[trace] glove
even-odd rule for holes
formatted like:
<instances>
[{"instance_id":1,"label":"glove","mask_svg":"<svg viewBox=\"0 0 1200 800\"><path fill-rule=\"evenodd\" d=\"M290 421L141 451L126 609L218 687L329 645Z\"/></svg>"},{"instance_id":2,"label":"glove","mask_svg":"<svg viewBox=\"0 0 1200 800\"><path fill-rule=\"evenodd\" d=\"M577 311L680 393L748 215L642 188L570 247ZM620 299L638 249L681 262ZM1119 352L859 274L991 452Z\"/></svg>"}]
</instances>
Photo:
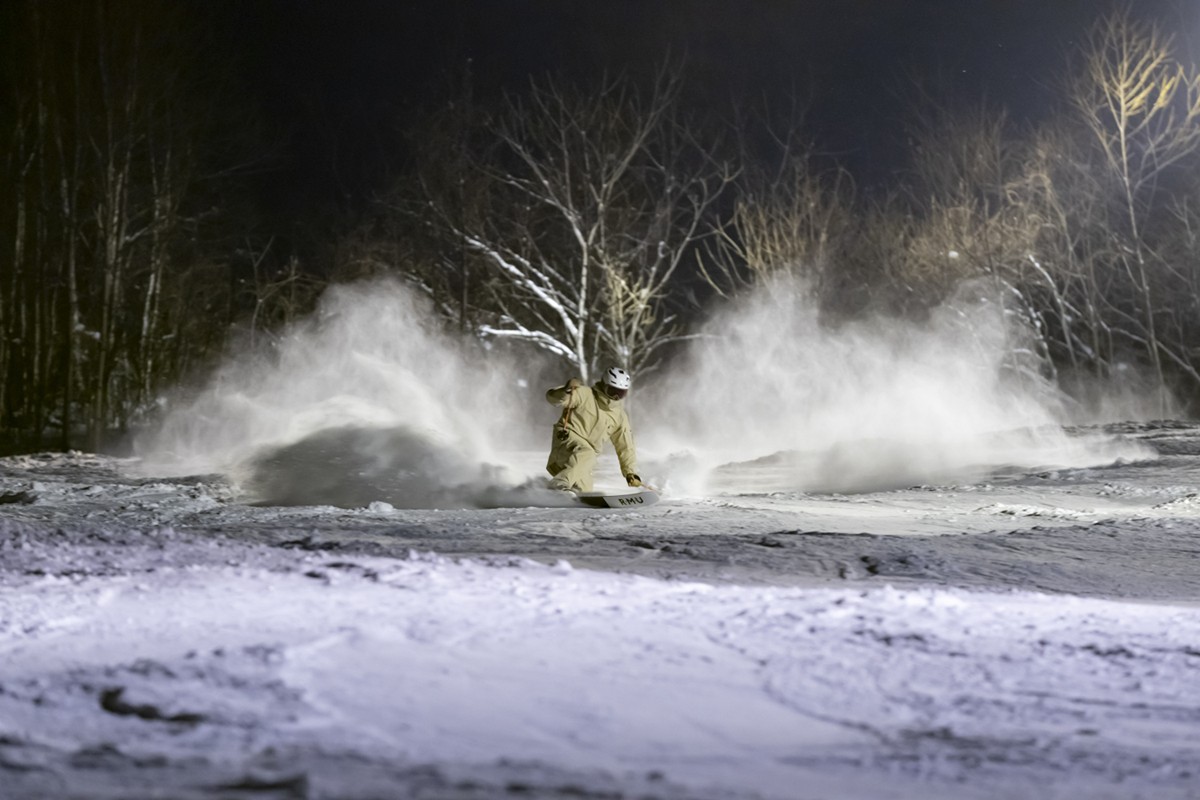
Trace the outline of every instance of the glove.
<instances>
[{"instance_id":1,"label":"glove","mask_svg":"<svg viewBox=\"0 0 1200 800\"><path fill-rule=\"evenodd\" d=\"M572 391L583 386L583 382L577 378L571 378L567 383L565 387L568 392Z\"/></svg>"},{"instance_id":2,"label":"glove","mask_svg":"<svg viewBox=\"0 0 1200 800\"><path fill-rule=\"evenodd\" d=\"M631 473L624 476L629 487L640 487L643 485L641 480L639 476Z\"/></svg>"}]
</instances>

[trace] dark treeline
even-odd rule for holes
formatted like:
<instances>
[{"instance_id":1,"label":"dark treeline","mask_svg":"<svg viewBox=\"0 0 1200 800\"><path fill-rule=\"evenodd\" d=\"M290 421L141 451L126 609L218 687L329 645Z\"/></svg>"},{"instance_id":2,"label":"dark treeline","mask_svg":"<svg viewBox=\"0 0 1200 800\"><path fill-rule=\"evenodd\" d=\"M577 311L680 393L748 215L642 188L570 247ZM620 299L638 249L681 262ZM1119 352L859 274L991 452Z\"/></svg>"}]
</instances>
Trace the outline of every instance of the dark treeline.
<instances>
[{"instance_id":1,"label":"dark treeline","mask_svg":"<svg viewBox=\"0 0 1200 800\"><path fill-rule=\"evenodd\" d=\"M268 162L268 145L254 136L253 109L241 108L231 74L207 57L214 49L206 19L180 5L157 3L46 3L5 3L0 20L3 86L0 95L0 144L5 190L0 197L0 430L9 447L49 444L101 447L106 436L152 413L161 390L211 361L224 345L234 323L271 323L284 284L297 283L269 253L271 238L255 221L250 175Z\"/></svg>"},{"instance_id":2,"label":"dark treeline","mask_svg":"<svg viewBox=\"0 0 1200 800\"><path fill-rule=\"evenodd\" d=\"M871 312L918 317L968 287L991 294L1028 323L1041 364L1067 389L1135 374L1186 399L1200 396L1200 73L1161 28L1119 12L1105 17L1064 56L1056 112L1035 124L1016 121L1000 106L956 101L918 86L911 91L907 159L885 187L862 191L849 173L817 147L802 114L770 121L746 107L695 113L686 63L668 62L650 78L612 77L590 84L543 74L504 95L481 95L469 68L444 81L448 88L426 112L398 118L391 165L362 197L283 222L264 188L288 154L210 38L221 27L202 5L104 2L70 3L6 3L0 21L0 147L6 191L0 194L0 432L11 446L105 446L104 436L153 418L167 389L202 373L229 344L267 347L282 324L304 313L327 283L383 274L399 275L430 297L448 323L474 335L543 350L585 376L612 358L642 373L656 367L704 304L787 274L800 277L816 294L828 324Z\"/></svg>"}]
</instances>

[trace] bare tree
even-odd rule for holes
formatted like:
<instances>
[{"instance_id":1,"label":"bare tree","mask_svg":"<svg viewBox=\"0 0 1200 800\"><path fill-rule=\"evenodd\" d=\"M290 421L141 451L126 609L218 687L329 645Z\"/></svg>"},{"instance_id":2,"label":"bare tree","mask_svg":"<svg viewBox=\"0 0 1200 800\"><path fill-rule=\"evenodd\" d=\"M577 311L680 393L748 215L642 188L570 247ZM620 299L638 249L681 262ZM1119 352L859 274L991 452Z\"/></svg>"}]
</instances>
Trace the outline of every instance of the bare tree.
<instances>
[{"instance_id":1,"label":"bare tree","mask_svg":"<svg viewBox=\"0 0 1200 800\"><path fill-rule=\"evenodd\" d=\"M69 6L26 1L6 4L0 23L2 92L4 138L6 191L0 199L0 349L0 428L38 436L49 427L61 430L63 447L80 422L87 428L90 446L97 447L104 431L123 425L154 403L154 393L223 333L228 299L210 289L213 263L196 251L204 219L216 217L214 198L196 187L221 183L201 171L200 160L216 123L208 113L209 77L198 70L195 20L172 7L134 7L102 0ZM203 330L183 318L200 316L208 324ZM221 313L196 301L225 303Z\"/></svg>"},{"instance_id":2,"label":"bare tree","mask_svg":"<svg viewBox=\"0 0 1200 800\"><path fill-rule=\"evenodd\" d=\"M848 240L857 228L853 207L854 185L848 173L838 167L823 172L815 166L810 149L792 139L778 141L783 155L777 169L747 169L739 183L739 194L731 216L721 227L703 272L708 282L721 296L735 293L746 287L758 285L780 273L802 278L819 297L827 295L842 273Z\"/></svg>"},{"instance_id":3,"label":"bare tree","mask_svg":"<svg viewBox=\"0 0 1200 800\"><path fill-rule=\"evenodd\" d=\"M1174 42L1158 25L1133 19L1127 10L1104 16L1084 44L1082 63L1071 87L1070 99L1099 153L1098 164L1118 187L1118 213L1107 221L1116 238L1113 252L1123 271L1132 306L1110 303L1114 333L1143 349L1161 383L1165 381L1167 361L1200 383L1200 372L1177 344L1162 337L1162 317L1171 315L1170 285L1176 282L1173 267L1158 254L1151 228L1155 215L1163 212L1173 172L1185 165L1193 165L1200 146L1200 72L1176 60Z\"/></svg>"},{"instance_id":4,"label":"bare tree","mask_svg":"<svg viewBox=\"0 0 1200 800\"><path fill-rule=\"evenodd\" d=\"M477 332L481 310L490 306L489 270L481 257L455 232L477 228L490 211L492 177L481 165L480 153L495 148L495 136L489 125L488 108L475 100L470 61L461 71L449 76L444 92L449 99L438 108L410 122L405 132L406 145L414 155L415 169L401 173L357 225L340 241L337 259L339 279L355 279L387 273L399 273L420 292L428 296L443 317L463 333Z\"/></svg>"},{"instance_id":5,"label":"bare tree","mask_svg":"<svg viewBox=\"0 0 1200 800\"><path fill-rule=\"evenodd\" d=\"M533 345L560 357L586 378L609 359L641 372L654 367L660 349L681 334L667 305L673 281L706 231L711 208L732 175L697 142L677 109L678 75L665 68L646 92L627 79L608 80L594 92L582 92L553 79L535 81L525 94L510 96L502 109L487 119L488 136L472 149L464 182L425 183L426 200L419 214L450 241L484 271L478 282L486 296L475 328L482 336ZM463 185L474 187L469 207L463 207Z\"/></svg>"}]
</instances>

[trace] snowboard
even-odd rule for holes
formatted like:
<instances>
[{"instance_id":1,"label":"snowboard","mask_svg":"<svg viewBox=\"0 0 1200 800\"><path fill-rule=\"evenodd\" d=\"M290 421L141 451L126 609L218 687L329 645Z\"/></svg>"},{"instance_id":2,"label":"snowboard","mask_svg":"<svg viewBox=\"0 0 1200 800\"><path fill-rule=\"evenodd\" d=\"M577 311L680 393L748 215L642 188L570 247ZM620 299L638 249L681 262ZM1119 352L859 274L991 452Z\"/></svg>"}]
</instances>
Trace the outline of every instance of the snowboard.
<instances>
[{"instance_id":1,"label":"snowboard","mask_svg":"<svg viewBox=\"0 0 1200 800\"><path fill-rule=\"evenodd\" d=\"M576 492L576 497L580 503L591 507L602 508L637 508L658 502L659 496L657 492L651 489L645 487L638 489L631 489L624 491L603 492L599 491L583 492Z\"/></svg>"}]
</instances>

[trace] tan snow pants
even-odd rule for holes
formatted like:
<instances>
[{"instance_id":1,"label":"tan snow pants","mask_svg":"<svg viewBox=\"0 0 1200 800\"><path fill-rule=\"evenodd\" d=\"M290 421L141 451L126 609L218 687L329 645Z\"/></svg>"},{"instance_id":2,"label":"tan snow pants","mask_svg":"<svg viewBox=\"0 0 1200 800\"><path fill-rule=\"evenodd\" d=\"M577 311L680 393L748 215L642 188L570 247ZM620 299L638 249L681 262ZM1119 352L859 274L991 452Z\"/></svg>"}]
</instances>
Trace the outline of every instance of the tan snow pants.
<instances>
[{"instance_id":1,"label":"tan snow pants","mask_svg":"<svg viewBox=\"0 0 1200 800\"><path fill-rule=\"evenodd\" d=\"M597 451L583 438L567 431L565 439L560 437L561 429L556 429L546 469L552 475L551 486L557 489L571 489L579 491L591 491L593 486L593 472L598 456Z\"/></svg>"}]
</instances>

